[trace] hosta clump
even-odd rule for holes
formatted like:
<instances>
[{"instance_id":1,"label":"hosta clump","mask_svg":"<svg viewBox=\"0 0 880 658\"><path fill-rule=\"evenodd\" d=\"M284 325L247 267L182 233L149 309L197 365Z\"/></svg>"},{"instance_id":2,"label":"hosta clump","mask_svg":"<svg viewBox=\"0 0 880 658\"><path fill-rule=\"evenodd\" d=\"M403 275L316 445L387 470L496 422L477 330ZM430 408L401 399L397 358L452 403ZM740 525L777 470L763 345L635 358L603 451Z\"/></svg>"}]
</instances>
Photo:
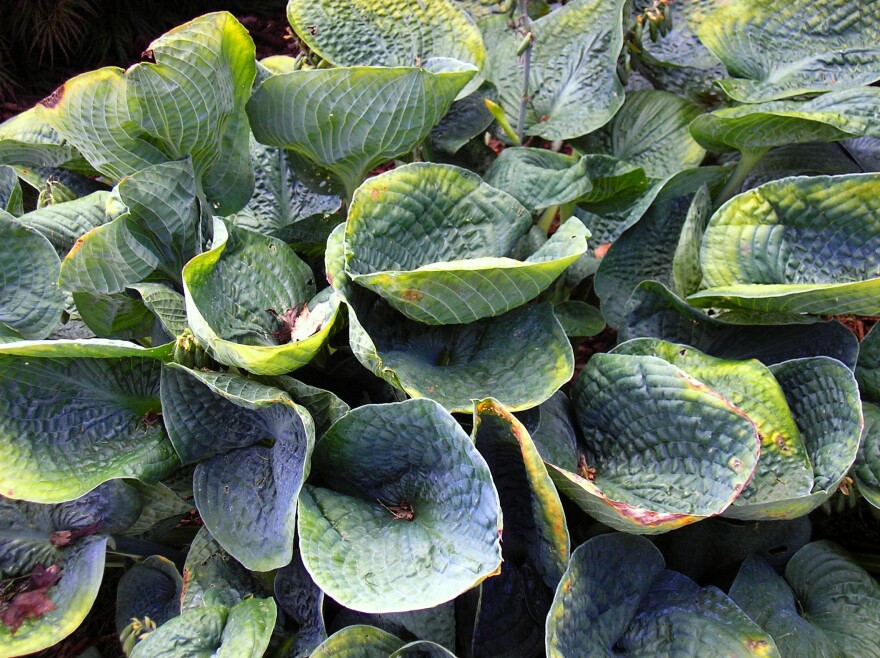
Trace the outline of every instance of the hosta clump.
<instances>
[{"instance_id":1,"label":"hosta clump","mask_svg":"<svg viewBox=\"0 0 880 658\"><path fill-rule=\"evenodd\" d=\"M0 658L38 651L63 653L112 615L128 656L453 656L529 658L594 655L876 656L877 583L828 537L854 548L870 569L875 550L865 530L880 498L878 330L859 340L872 321L840 314L877 313L878 175L880 164L877 23L875 2L782 0L491 2L484 0L290 0L287 11L299 52L258 60L245 27L225 11L202 16L159 37L128 71L110 67L76 76L36 106L0 126L0 584ZM104 565L123 570L114 605L100 587ZM51 648L82 623L94 601L93 617L68 644Z\"/></svg>"}]
</instances>

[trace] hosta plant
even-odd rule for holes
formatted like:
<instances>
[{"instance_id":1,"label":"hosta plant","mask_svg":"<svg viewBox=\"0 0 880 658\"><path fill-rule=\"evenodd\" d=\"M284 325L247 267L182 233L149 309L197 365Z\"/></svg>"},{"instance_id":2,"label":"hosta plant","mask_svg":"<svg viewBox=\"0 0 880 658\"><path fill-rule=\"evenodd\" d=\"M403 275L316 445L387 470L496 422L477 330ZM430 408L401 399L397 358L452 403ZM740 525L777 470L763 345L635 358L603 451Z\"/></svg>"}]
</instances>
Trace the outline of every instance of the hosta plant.
<instances>
[{"instance_id":1,"label":"hosta plant","mask_svg":"<svg viewBox=\"0 0 880 658\"><path fill-rule=\"evenodd\" d=\"M112 617L122 654L133 657L374 657L751 656L880 658L880 589L873 577L880 548L865 529L880 503L880 332L865 333L880 305L880 52L877 1L735 0L667 1L290 0L286 12L300 52L257 60L248 30L228 12L206 14L159 37L127 71L112 66L78 75L0 128L0 656L64 655Z\"/></svg>"}]
</instances>

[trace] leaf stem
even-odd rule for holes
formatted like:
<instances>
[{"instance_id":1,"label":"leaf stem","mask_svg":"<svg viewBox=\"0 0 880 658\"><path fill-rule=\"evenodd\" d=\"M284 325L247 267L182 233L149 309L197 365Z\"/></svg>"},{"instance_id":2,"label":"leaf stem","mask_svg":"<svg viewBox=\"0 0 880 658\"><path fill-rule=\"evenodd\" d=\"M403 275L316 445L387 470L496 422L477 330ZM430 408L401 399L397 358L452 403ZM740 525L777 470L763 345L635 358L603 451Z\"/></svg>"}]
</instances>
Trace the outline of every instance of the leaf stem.
<instances>
[{"instance_id":1,"label":"leaf stem","mask_svg":"<svg viewBox=\"0 0 880 658\"><path fill-rule=\"evenodd\" d=\"M531 61L532 43L534 38L531 29L531 22L527 10L527 0L518 0L520 16L521 27L525 32L525 36L527 40L522 56L524 65L522 91L520 102L517 126L517 133L519 144L523 142L525 134L525 125L526 109L529 99L529 84Z\"/></svg>"},{"instance_id":2,"label":"leaf stem","mask_svg":"<svg viewBox=\"0 0 880 658\"><path fill-rule=\"evenodd\" d=\"M741 152L740 158L734 171L719 194L713 201L714 206L718 207L734 196L750 172L766 152L769 148L759 148L757 149L746 149Z\"/></svg>"},{"instance_id":3,"label":"leaf stem","mask_svg":"<svg viewBox=\"0 0 880 658\"><path fill-rule=\"evenodd\" d=\"M548 234L554 219L559 209L559 205L553 205L544 210L539 219L537 224L538 228L546 234Z\"/></svg>"}]
</instances>

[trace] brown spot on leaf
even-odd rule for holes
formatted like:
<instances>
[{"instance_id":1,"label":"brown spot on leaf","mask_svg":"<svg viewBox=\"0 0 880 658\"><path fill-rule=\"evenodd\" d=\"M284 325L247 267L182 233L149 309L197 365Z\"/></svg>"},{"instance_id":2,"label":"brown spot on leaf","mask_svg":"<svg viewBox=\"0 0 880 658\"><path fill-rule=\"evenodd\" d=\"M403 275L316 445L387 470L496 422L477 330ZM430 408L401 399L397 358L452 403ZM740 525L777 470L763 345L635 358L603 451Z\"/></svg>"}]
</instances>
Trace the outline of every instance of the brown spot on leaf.
<instances>
[{"instance_id":1,"label":"brown spot on leaf","mask_svg":"<svg viewBox=\"0 0 880 658\"><path fill-rule=\"evenodd\" d=\"M370 193L373 201L378 201L380 197L379 191L377 189L373 188Z\"/></svg>"},{"instance_id":2,"label":"brown spot on leaf","mask_svg":"<svg viewBox=\"0 0 880 658\"><path fill-rule=\"evenodd\" d=\"M414 290L406 290L401 294L401 298L405 301L410 302L417 302L421 300L424 296L424 294L418 291Z\"/></svg>"},{"instance_id":3,"label":"brown spot on leaf","mask_svg":"<svg viewBox=\"0 0 880 658\"><path fill-rule=\"evenodd\" d=\"M41 564L36 564L30 574L17 578L8 579L0 584L0 622L10 629L13 635L27 619L36 619L55 609L55 605L47 596L48 589L61 579L60 567L55 563L45 569Z\"/></svg>"},{"instance_id":4,"label":"brown spot on leaf","mask_svg":"<svg viewBox=\"0 0 880 658\"><path fill-rule=\"evenodd\" d=\"M39 104L49 109L55 108L63 98L65 91L65 85L62 85L57 88L48 96L39 102Z\"/></svg>"},{"instance_id":5,"label":"brown spot on leaf","mask_svg":"<svg viewBox=\"0 0 880 658\"><path fill-rule=\"evenodd\" d=\"M608 242L597 247L593 250L594 256L599 259L603 258L606 254L610 248L612 243Z\"/></svg>"},{"instance_id":6,"label":"brown spot on leaf","mask_svg":"<svg viewBox=\"0 0 880 658\"><path fill-rule=\"evenodd\" d=\"M787 444L784 438L780 433L775 436L775 443L781 453L790 454L791 450Z\"/></svg>"},{"instance_id":7,"label":"brown spot on leaf","mask_svg":"<svg viewBox=\"0 0 880 658\"><path fill-rule=\"evenodd\" d=\"M53 546L58 547L66 546L72 539L72 532L67 530L60 530L52 533L49 538Z\"/></svg>"}]
</instances>

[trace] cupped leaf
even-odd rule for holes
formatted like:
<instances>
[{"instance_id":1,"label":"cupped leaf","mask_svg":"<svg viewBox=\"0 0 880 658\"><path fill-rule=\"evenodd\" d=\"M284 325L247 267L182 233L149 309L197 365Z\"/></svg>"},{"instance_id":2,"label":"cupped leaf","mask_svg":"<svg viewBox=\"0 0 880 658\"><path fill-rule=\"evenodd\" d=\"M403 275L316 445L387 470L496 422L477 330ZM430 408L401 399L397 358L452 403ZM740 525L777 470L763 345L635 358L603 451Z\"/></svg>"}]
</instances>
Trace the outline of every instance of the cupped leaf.
<instances>
[{"instance_id":1,"label":"cupped leaf","mask_svg":"<svg viewBox=\"0 0 880 658\"><path fill-rule=\"evenodd\" d=\"M875 325L864 337L859 346L857 367L855 371L862 397L875 402L880 402L880 329Z\"/></svg>"},{"instance_id":2,"label":"cupped leaf","mask_svg":"<svg viewBox=\"0 0 880 658\"><path fill-rule=\"evenodd\" d=\"M755 150L798 143L837 141L855 137L880 135L880 122L876 116L880 105L880 89L873 87L860 87L828 93L806 101L779 101L721 109L695 118L690 125L690 133L704 147L715 152Z\"/></svg>"},{"instance_id":3,"label":"cupped leaf","mask_svg":"<svg viewBox=\"0 0 880 658\"><path fill-rule=\"evenodd\" d=\"M166 285L155 283L140 283L129 287L140 295L144 306L156 317L168 335L174 337L181 335L188 328L186 314L184 296Z\"/></svg>"},{"instance_id":4,"label":"cupped leaf","mask_svg":"<svg viewBox=\"0 0 880 658\"><path fill-rule=\"evenodd\" d=\"M554 313L562 326L567 336L571 337L592 336L601 332L606 327L606 320L597 308L579 300L568 300L554 305Z\"/></svg>"},{"instance_id":5,"label":"cupped leaf","mask_svg":"<svg viewBox=\"0 0 880 658\"><path fill-rule=\"evenodd\" d=\"M577 157L537 148L514 147L503 150L487 172L485 178L486 183L493 187L507 192L521 203L531 212L570 202L586 195L592 190L592 183L589 176L589 159L585 157Z\"/></svg>"},{"instance_id":6,"label":"cupped leaf","mask_svg":"<svg viewBox=\"0 0 880 658\"><path fill-rule=\"evenodd\" d=\"M4 211L0 209L0 335L12 338L41 339L48 337L60 320L64 300L57 279L60 268L60 261L50 242L36 230L23 224Z\"/></svg>"},{"instance_id":7,"label":"cupped leaf","mask_svg":"<svg viewBox=\"0 0 880 658\"><path fill-rule=\"evenodd\" d=\"M355 355L364 366L410 396L435 400L451 411L465 413L471 412L473 400L493 395L511 410L528 409L544 401L572 377L574 358L570 343L550 304L524 306L499 316L463 325L429 326L405 318L379 299L358 300L349 305L349 337Z\"/></svg>"},{"instance_id":8,"label":"cupped leaf","mask_svg":"<svg viewBox=\"0 0 880 658\"><path fill-rule=\"evenodd\" d=\"M741 102L757 102L872 83L880 78L880 21L870 7L851 0L832 0L816 5L803 0L735 0L728 2L713 2L696 31L700 40L724 62L731 77L719 82L726 94Z\"/></svg>"},{"instance_id":9,"label":"cupped leaf","mask_svg":"<svg viewBox=\"0 0 880 658\"><path fill-rule=\"evenodd\" d=\"M141 300L124 293L103 294L97 293L77 292L72 295L76 310L83 324L96 336L109 339L141 339L152 334L155 317Z\"/></svg>"},{"instance_id":10,"label":"cupped leaf","mask_svg":"<svg viewBox=\"0 0 880 658\"><path fill-rule=\"evenodd\" d=\"M269 593L262 583L258 582L254 574L246 569L223 549L210 533L207 527L203 526L196 535L187 554L183 572L183 587L180 601L182 612L214 605L233 606L253 596L264 596Z\"/></svg>"},{"instance_id":11,"label":"cupped leaf","mask_svg":"<svg viewBox=\"0 0 880 658\"><path fill-rule=\"evenodd\" d=\"M125 72L111 66L72 78L38 106L38 115L82 153L92 166L115 182L152 165L191 156L199 186L220 213L227 214L243 207L253 191L253 175L248 155L248 132L244 106L249 97L256 70L253 43L243 26L227 11L204 15L167 33L152 43L148 50L157 61L137 64Z\"/></svg>"},{"instance_id":12,"label":"cupped leaf","mask_svg":"<svg viewBox=\"0 0 880 658\"><path fill-rule=\"evenodd\" d=\"M449 648L454 648L456 643L456 609L455 600L430 608L392 613L366 613L345 609L333 617L332 623L334 630L348 626L367 624L381 629L399 637L419 640Z\"/></svg>"},{"instance_id":13,"label":"cupped leaf","mask_svg":"<svg viewBox=\"0 0 880 658\"><path fill-rule=\"evenodd\" d=\"M629 532L649 534L664 532L726 511L751 478L757 464L761 441L753 422L726 398L670 363L651 355L595 354L575 382L573 393L574 410L583 436L576 474L554 465L549 470L558 488L586 511L608 525Z\"/></svg>"},{"instance_id":14,"label":"cupped leaf","mask_svg":"<svg viewBox=\"0 0 880 658\"><path fill-rule=\"evenodd\" d=\"M706 289L690 296L687 301L699 306L738 307L764 311L827 314L880 314L880 257L880 174L856 174L840 176L797 177L771 182L733 198L716 212L710 220L703 238L701 261Z\"/></svg>"},{"instance_id":15,"label":"cupped leaf","mask_svg":"<svg viewBox=\"0 0 880 658\"><path fill-rule=\"evenodd\" d=\"M373 167L411 150L428 135L431 129L447 111L456 96L474 76L476 68L453 60L426 60L424 67L358 67L290 72L270 77L256 90L248 104L248 112L253 133L259 142L292 150L317 165L326 168L339 178L350 195Z\"/></svg>"},{"instance_id":16,"label":"cupped leaf","mask_svg":"<svg viewBox=\"0 0 880 658\"><path fill-rule=\"evenodd\" d=\"M880 508L880 406L869 402L863 402L864 426L857 458L853 466L853 475L856 481L860 493L875 507Z\"/></svg>"},{"instance_id":17,"label":"cupped leaf","mask_svg":"<svg viewBox=\"0 0 880 658\"><path fill-rule=\"evenodd\" d=\"M24 605L27 615L14 632L6 623L7 615L0 622L0 656L6 657L19 656L42 650L55 644L74 632L83 623L97 596L103 574L107 538L102 536L90 536L82 539L65 551L58 563L60 579L46 590L39 588L18 596L30 595L38 600L29 600ZM12 599L11 605L16 606L16 599Z\"/></svg>"},{"instance_id":18,"label":"cupped leaf","mask_svg":"<svg viewBox=\"0 0 880 658\"><path fill-rule=\"evenodd\" d=\"M304 564L320 588L347 607L368 612L392 612L431 607L452 599L497 572L501 561L500 540L501 518L498 497L487 464L450 414L431 400L411 400L397 404L359 406L336 423L316 446L311 467L324 486L305 485L301 495L298 527Z\"/></svg>"},{"instance_id":19,"label":"cupped leaf","mask_svg":"<svg viewBox=\"0 0 880 658\"><path fill-rule=\"evenodd\" d=\"M517 414L517 417L525 427L544 461L572 471L577 469L578 456L577 435L571 402L565 393L557 391L553 396L539 406Z\"/></svg>"},{"instance_id":20,"label":"cupped leaf","mask_svg":"<svg viewBox=\"0 0 880 658\"><path fill-rule=\"evenodd\" d=\"M593 131L609 121L622 104L625 93L616 73L616 64L623 42L622 13L623 1L575 0L532 22L529 28L534 37L531 45L528 92L525 121L522 132L552 140L576 137ZM516 124L523 93L524 60L517 54L524 37L520 31L508 27L506 16L493 17L493 30L499 33L490 48L490 65L487 77L498 89L500 103L512 123Z\"/></svg>"},{"instance_id":21,"label":"cupped leaf","mask_svg":"<svg viewBox=\"0 0 880 658\"><path fill-rule=\"evenodd\" d=\"M183 580L175 565L164 557L154 555L135 565L122 576L117 587L115 622L117 631L120 635L133 619L143 620L147 616L159 626L180 613L180 598L182 590Z\"/></svg>"},{"instance_id":22,"label":"cupped leaf","mask_svg":"<svg viewBox=\"0 0 880 658\"><path fill-rule=\"evenodd\" d=\"M487 83L466 97L454 102L439 123L432 129L430 137L431 146L439 152L454 155L473 138L485 132L495 119L485 104L487 100L495 101L496 95L494 87Z\"/></svg>"},{"instance_id":23,"label":"cupped leaf","mask_svg":"<svg viewBox=\"0 0 880 658\"><path fill-rule=\"evenodd\" d=\"M21 215L23 211L22 204L22 191L16 171L13 167L6 165L0 165L0 209L4 210L12 215L16 217Z\"/></svg>"},{"instance_id":24,"label":"cupped leaf","mask_svg":"<svg viewBox=\"0 0 880 658\"><path fill-rule=\"evenodd\" d=\"M329 288L314 296L314 278L308 266L282 241L245 230L215 219L213 248L190 260L182 271L188 322L194 334L217 361L258 374L275 375L290 372L308 363L324 343L337 314L339 301Z\"/></svg>"},{"instance_id":25,"label":"cupped leaf","mask_svg":"<svg viewBox=\"0 0 880 658\"><path fill-rule=\"evenodd\" d=\"M158 629L150 633L135 645L130 658L177 658L181 656L213 656L217 658L261 658L268 647L276 621L277 609L275 602L271 599L249 598L229 608L221 605L208 606L186 611L166 623Z\"/></svg>"},{"instance_id":26,"label":"cupped leaf","mask_svg":"<svg viewBox=\"0 0 880 658\"><path fill-rule=\"evenodd\" d=\"M585 646L595 647L595 655L646 656L703 655L715 653L734 657L779 657L773 640L720 591L713 587L702 588L685 576L665 569L662 554L644 538L615 533L593 538L577 549L559 586L547 622L547 656L554 658L581 656Z\"/></svg>"},{"instance_id":27,"label":"cupped leaf","mask_svg":"<svg viewBox=\"0 0 880 658\"><path fill-rule=\"evenodd\" d=\"M174 365L163 377L163 400L169 400L169 433L183 459L192 458L205 449L217 454L198 464L194 474L195 503L203 520L216 540L234 557L250 570L264 571L280 568L289 563L292 557L297 496L308 473L309 458L314 442L314 426L308 413L280 390L255 383L235 375L197 371ZM272 442L271 448L253 444L267 439Z\"/></svg>"},{"instance_id":28,"label":"cupped leaf","mask_svg":"<svg viewBox=\"0 0 880 658\"><path fill-rule=\"evenodd\" d=\"M730 513L735 516L748 516L748 507L809 495L814 483L814 474L805 443L786 401L785 393L768 368L756 360L738 361L712 358L691 347L650 338L632 340L617 346L613 352L617 354L646 355L659 357L683 370L695 379L702 382L731 402L751 419L758 431L761 442L760 461L748 485L734 502Z\"/></svg>"},{"instance_id":29,"label":"cupped leaf","mask_svg":"<svg viewBox=\"0 0 880 658\"><path fill-rule=\"evenodd\" d=\"M805 546L788 562L783 579L762 557L751 557L745 561L730 590L730 596L738 606L773 637L783 658L808 658L856 656L875 658L880 654L880 587L866 571L856 564L840 546L830 541L818 541Z\"/></svg>"},{"instance_id":30,"label":"cupped leaf","mask_svg":"<svg viewBox=\"0 0 880 658\"><path fill-rule=\"evenodd\" d=\"M130 356L111 358L71 358L0 355L0 437L0 491L4 496L40 502L60 502L76 498L108 480L127 476L154 483L176 468L180 463L160 421L159 386L160 363L153 359Z\"/></svg>"},{"instance_id":31,"label":"cupped leaf","mask_svg":"<svg viewBox=\"0 0 880 658\"><path fill-rule=\"evenodd\" d=\"M428 4L415 3L408 0L395 0L380 2L373 0L291 0L287 6L287 17L294 30L312 51L336 66L419 66L426 60L437 57L456 59L482 69L486 61L486 53L481 34L473 20L457 3L450 0L436 0ZM480 74L459 92L459 99L467 96L478 88L483 79Z\"/></svg>"},{"instance_id":32,"label":"cupped leaf","mask_svg":"<svg viewBox=\"0 0 880 658\"><path fill-rule=\"evenodd\" d=\"M369 179L355 192L345 229L345 270L352 280L384 297L393 307L414 320L431 324L466 324L482 318L496 316L528 302L547 288L586 248L587 231L577 219L567 222L537 251L522 262L508 256L532 224L530 214L512 197L483 183L477 175L455 166L417 163Z\"/></svg>"},{"instance_id":33,"label":"cupped leaf","mask_svg":"<svg viewBox=\"0 0 880 658\"><path fill-rule=\"evenodd\" d=\"M553 592L566 567L570 552L570 543L561 501L544 464L525 427L502 405L492 398L475 403L473 439L477 448L486 460L498 488L504 523L502 550L503 563L500 576L485 581L481 587L480 604L473 637L473 655L504 655L512 652L522 656L538 654L543 644L543 622L549 608Z\"/></svg>"},{"instance_id":34,"label":"cupped leaf","mask_svg":"<svg viewBox=\"0 0 880 658\"><path fill-rule=\"evenodd\" d=\"M330 235L325 256L326 275L349 308L349 340L355 357L374 374L414 397L428 397L439 402L450 411L468 413L472 411L472 400L493 396L509 409L522 410L540 404L572 376L574 361L570 343L548 304L526 306L497 317L463 325L431 326L415 322L397 313L379 298L351 283L344 269L344 227L340 226Z\"/></svg>"}]
</instances>

